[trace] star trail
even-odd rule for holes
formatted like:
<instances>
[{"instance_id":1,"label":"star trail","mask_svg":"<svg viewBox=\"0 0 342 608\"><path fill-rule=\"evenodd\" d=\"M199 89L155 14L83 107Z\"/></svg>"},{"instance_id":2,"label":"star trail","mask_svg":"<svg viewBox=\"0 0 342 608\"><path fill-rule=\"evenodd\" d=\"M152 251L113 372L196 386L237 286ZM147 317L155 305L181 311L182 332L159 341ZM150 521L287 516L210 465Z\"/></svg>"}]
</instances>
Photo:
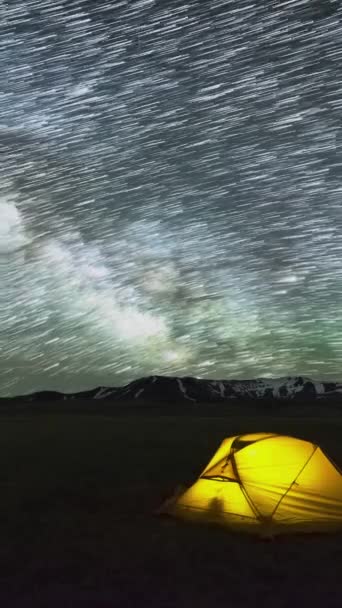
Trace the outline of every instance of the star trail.
<instances>
[{"instance_id":1,"label":"star trail","mask_svg":"<svg viewBox=\"0 0 342 608\"><path fill-rule=\"evenodd\" d=\"M73 391L100 385L120 385L147 374L192 375L204 378L243 378L305 375L320 379L340 379L342 358L342 9L333 1L171 1L148 0L111 2L14 0L0 5L0 395L11 395L45 389Z\"/></svg>"}]
</instances>

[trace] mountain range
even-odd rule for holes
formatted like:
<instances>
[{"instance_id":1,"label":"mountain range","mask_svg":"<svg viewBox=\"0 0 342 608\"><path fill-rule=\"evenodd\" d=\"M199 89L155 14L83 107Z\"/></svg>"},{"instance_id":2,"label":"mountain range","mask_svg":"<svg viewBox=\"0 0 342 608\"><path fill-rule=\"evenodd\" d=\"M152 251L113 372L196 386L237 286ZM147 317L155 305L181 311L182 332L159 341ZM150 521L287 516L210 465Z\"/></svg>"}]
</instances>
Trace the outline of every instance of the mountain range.
<instances>
[{"instance_id":1,"label":"mountain range","mask_svg":"<svg viewBox=\"0 0 342 608\"><path fill-rule=\"evenodd\" d=\"M43 391L30 394L8 398L1 398L0 403L12 401L47 402L63 400L105 400L109 402L141 401L155 404L172 403L218 403L242 400L283 400L310 401L320 399L336 398L342 394L342 383L332 382L318 382L303 376L279 378L275 379L261 378L250 380L217 380L201 379L193 377L172 377L155 375L138 379L124 386L116 387L98 387L90 390L73 393L66 393L50 391Z\"/></svg>"}]
</instances>

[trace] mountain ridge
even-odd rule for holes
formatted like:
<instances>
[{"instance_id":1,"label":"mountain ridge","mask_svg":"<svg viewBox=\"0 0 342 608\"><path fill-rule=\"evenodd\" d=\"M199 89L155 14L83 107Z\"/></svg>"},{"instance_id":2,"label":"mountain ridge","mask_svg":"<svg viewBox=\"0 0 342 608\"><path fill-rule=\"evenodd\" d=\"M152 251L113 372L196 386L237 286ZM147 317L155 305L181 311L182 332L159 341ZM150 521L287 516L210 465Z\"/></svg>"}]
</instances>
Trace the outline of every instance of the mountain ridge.
<instances>
[{"instance_id":1,"label":"mountain ridge","mask_svg":"<svg viewBox=\"0 0 342 608\"><path fill-rule=\"evenodd\" d=\"M335 397L342 394L342 383L334 382L318 382L304 376L291 376L271 379L267 378L258 378L250 380L219 380L201 379L193 377L179 377L154 375L137 379L124 386L114 387L101 386L88 390L69 393L54 391L40 391L29 394L0 398L0 403L19 401L41 402L45 400L54 401L71 401L83 399L112 401L113 402L121 402L130 400L169 403L190 402L194 404L207 403L219 403L242 400L296 400L305 401Z\"/></svg>"}]
</instances>

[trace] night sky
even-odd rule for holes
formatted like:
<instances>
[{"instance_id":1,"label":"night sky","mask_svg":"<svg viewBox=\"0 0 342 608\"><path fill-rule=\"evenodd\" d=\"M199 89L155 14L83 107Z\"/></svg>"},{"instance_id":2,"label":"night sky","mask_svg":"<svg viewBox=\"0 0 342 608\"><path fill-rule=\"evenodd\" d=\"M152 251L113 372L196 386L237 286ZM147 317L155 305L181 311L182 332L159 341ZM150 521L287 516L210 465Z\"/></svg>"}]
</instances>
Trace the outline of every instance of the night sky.
<instances>
[{"instance_id":1,"label":"night sky","mask_svg":"<svg viewBox=\"0 0 342 608\"><path fill-rule=\"evenodd\" d=\"M100 385L119 385L148 374L192 375L211 378L248 378L304 374L319 379L341 379L342 350L342 9L332 0L319 0L158 1L10 0L0 11L0 395L17 394L41 389L78 390Z\"/></svg>"}]
</instances>

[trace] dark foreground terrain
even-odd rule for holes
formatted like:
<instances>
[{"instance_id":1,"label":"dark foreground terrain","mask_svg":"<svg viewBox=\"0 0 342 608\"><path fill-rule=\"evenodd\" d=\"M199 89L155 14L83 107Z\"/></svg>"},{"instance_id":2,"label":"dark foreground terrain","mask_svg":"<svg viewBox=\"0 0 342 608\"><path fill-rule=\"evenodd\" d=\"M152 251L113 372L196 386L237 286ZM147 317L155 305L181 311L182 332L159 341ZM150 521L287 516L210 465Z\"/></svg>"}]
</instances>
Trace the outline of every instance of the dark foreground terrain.
<instances>
[{"instance_id":1,"label":"dark foreground terrain","mask_svg":"<svg viewBox=\"0 0 342 608\"><path fill-rule=\"evenodd\" d=\"M0 519L0 606L4 608L55 608L164 607L191 608L323 606L340 608L342 604L342 535L288 537L266 542L213 527L191 525L154 515L154 511L174 490L177 485L192 483L224 436L251 431L272 431L291 434L319 442L337 463L342 464L342 414L307 413L298 415L268 411L238 413L236 409L222 413L199 407L179 415L168 411L132 409L126 414L123 408L111 413L58 412L51 410L49 414L22 408L13 413L3 410L0 417L0 482L1 486Z\"/></svg>"}]
</instances>

